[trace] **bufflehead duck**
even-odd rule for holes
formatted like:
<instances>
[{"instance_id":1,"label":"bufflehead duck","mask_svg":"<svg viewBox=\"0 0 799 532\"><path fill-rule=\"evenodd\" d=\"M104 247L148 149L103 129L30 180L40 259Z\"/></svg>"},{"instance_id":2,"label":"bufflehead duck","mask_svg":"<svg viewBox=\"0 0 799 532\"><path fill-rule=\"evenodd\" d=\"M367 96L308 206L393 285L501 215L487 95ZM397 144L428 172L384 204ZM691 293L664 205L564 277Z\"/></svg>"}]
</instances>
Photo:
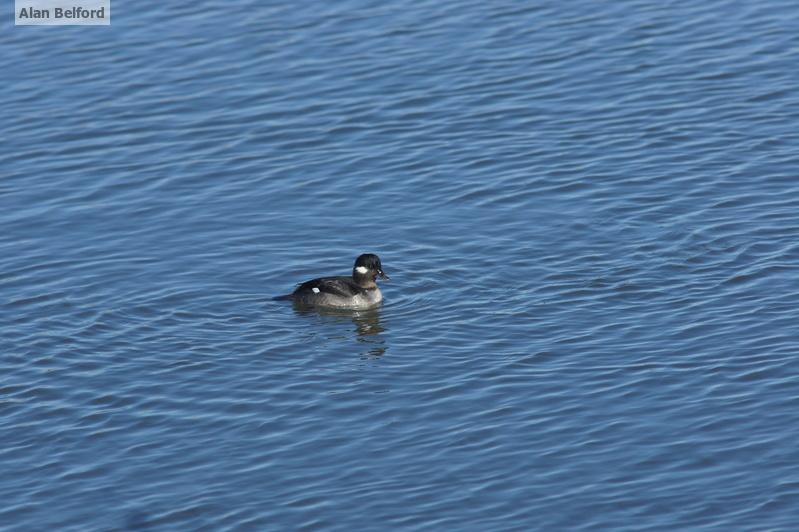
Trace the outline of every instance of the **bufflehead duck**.
<instances>
[{"instance_id":1,"label":"bufflehead duck","mask_svg":"<svg viewBox=\"0 0 799 532\"><path fill-rule=\"evenodd\" d=\"M293 293L275 298L281 300L291 300L301 305L349 309L367 309L378 305L382 300L382 295L375 281L377 277L388 280L390 278L383 272L379 256L372 254L362 254L356 259L351 276L330 277L313 279L300 284Z\"/></svg>"}]
</instances>

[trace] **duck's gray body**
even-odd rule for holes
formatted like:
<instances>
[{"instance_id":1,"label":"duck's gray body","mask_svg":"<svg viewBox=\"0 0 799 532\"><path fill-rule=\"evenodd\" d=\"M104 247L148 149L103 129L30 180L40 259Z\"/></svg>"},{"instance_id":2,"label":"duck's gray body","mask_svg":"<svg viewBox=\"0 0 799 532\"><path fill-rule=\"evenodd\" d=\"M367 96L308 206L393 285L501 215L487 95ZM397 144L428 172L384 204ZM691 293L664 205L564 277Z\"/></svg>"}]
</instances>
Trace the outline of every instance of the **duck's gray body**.
<instances>
[{"instance_id":1,"label":"duck's gray body","mask_svg":"<svg viewBox=\"0 0 799 532\"><path fill-rule=\"evenodd\" d=\"M372 288L364 288L355 283L351 277L331 277L311 280L299 285L292 295L292 299L299 304L336 308L365 309L379 305L382 300L382 295L380 290L376 285Z\"/></svg>"},{"instance_id":2,"label":"duck's gray body","mask_svg":"<svg viewBox=\"0 0 799 532\"><path fill-rule=\"evenodd\" d=\"M383 272L379 258L372 254L365 254L358 257L353 268L353 273L351 277L329 277L313 279L300 284L291 294L277 298L291 300L300 305L344 309L362 310L372 308L379 305L382 301L382 294L375 281L378 277L388 279L387 275Z\"/></svg>"}]
</instances>

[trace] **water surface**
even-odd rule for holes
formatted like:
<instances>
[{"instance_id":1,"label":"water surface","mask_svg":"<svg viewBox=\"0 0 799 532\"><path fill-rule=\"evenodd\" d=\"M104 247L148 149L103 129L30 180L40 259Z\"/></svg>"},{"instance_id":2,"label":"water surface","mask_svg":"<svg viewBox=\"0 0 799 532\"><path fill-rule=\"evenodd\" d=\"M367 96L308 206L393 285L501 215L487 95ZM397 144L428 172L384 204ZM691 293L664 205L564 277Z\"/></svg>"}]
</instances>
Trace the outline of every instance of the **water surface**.
<instances>
[{"instance_id":1,"label":"water surface","mask_svg":"<svg viewBox=\"0 0 799 532\"><path fill-rule=\"evenodd\" d=\"M11 530L630 530L637 529L794 530L799 519L799 334L799 179L798 25L796 2L543 1L287 4L234 1L213 7L180 0L157 6L115 5L112 27L7 28L1 35L0 262L0 528ZM389 276L382 309L362 313L301 312L270 298L313 276L346 274L359 253L378 252Z\"/></svg>"}]
</instances>

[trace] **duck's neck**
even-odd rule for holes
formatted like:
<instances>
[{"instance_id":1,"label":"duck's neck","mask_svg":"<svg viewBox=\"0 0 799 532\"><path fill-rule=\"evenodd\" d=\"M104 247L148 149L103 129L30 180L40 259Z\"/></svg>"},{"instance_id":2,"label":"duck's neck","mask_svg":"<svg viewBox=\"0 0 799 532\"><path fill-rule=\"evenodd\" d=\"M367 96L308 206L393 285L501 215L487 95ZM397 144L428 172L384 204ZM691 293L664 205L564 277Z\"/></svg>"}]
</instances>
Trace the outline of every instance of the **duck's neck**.
<instances>
[{"instance_id":1,"label":"duck's neck","mask_svg":"<svg viewBox=\"0 0 799 532\"><path fill-rule=\"evenodd\" d=\"M372 289L377 288L376 282L374 277L368 274L361 274L355 271L353 273L353 279L356 284L362 288L367 289Z\"/></svg>"}]
</instances>

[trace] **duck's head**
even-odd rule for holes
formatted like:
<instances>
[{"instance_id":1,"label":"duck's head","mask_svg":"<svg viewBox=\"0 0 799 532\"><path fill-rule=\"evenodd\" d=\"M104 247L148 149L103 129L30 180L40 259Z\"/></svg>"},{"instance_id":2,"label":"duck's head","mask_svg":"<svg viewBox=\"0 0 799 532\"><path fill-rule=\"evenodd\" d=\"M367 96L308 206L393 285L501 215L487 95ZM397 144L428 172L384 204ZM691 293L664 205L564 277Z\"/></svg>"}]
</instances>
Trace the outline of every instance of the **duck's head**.
<instances>
[{"instance_id":1,"label":"duck's head","mask_svg":"<svg viewBox=\"0 0 799 532\"><path fill-rule=\"evenodd\" d=\"M360 285L374 285L377 278L388 280L389 278L382 270L381 262L378 256L374 254L362 254L357 258L353 267L353 279Z\"/></svg>"}]
</instances>

